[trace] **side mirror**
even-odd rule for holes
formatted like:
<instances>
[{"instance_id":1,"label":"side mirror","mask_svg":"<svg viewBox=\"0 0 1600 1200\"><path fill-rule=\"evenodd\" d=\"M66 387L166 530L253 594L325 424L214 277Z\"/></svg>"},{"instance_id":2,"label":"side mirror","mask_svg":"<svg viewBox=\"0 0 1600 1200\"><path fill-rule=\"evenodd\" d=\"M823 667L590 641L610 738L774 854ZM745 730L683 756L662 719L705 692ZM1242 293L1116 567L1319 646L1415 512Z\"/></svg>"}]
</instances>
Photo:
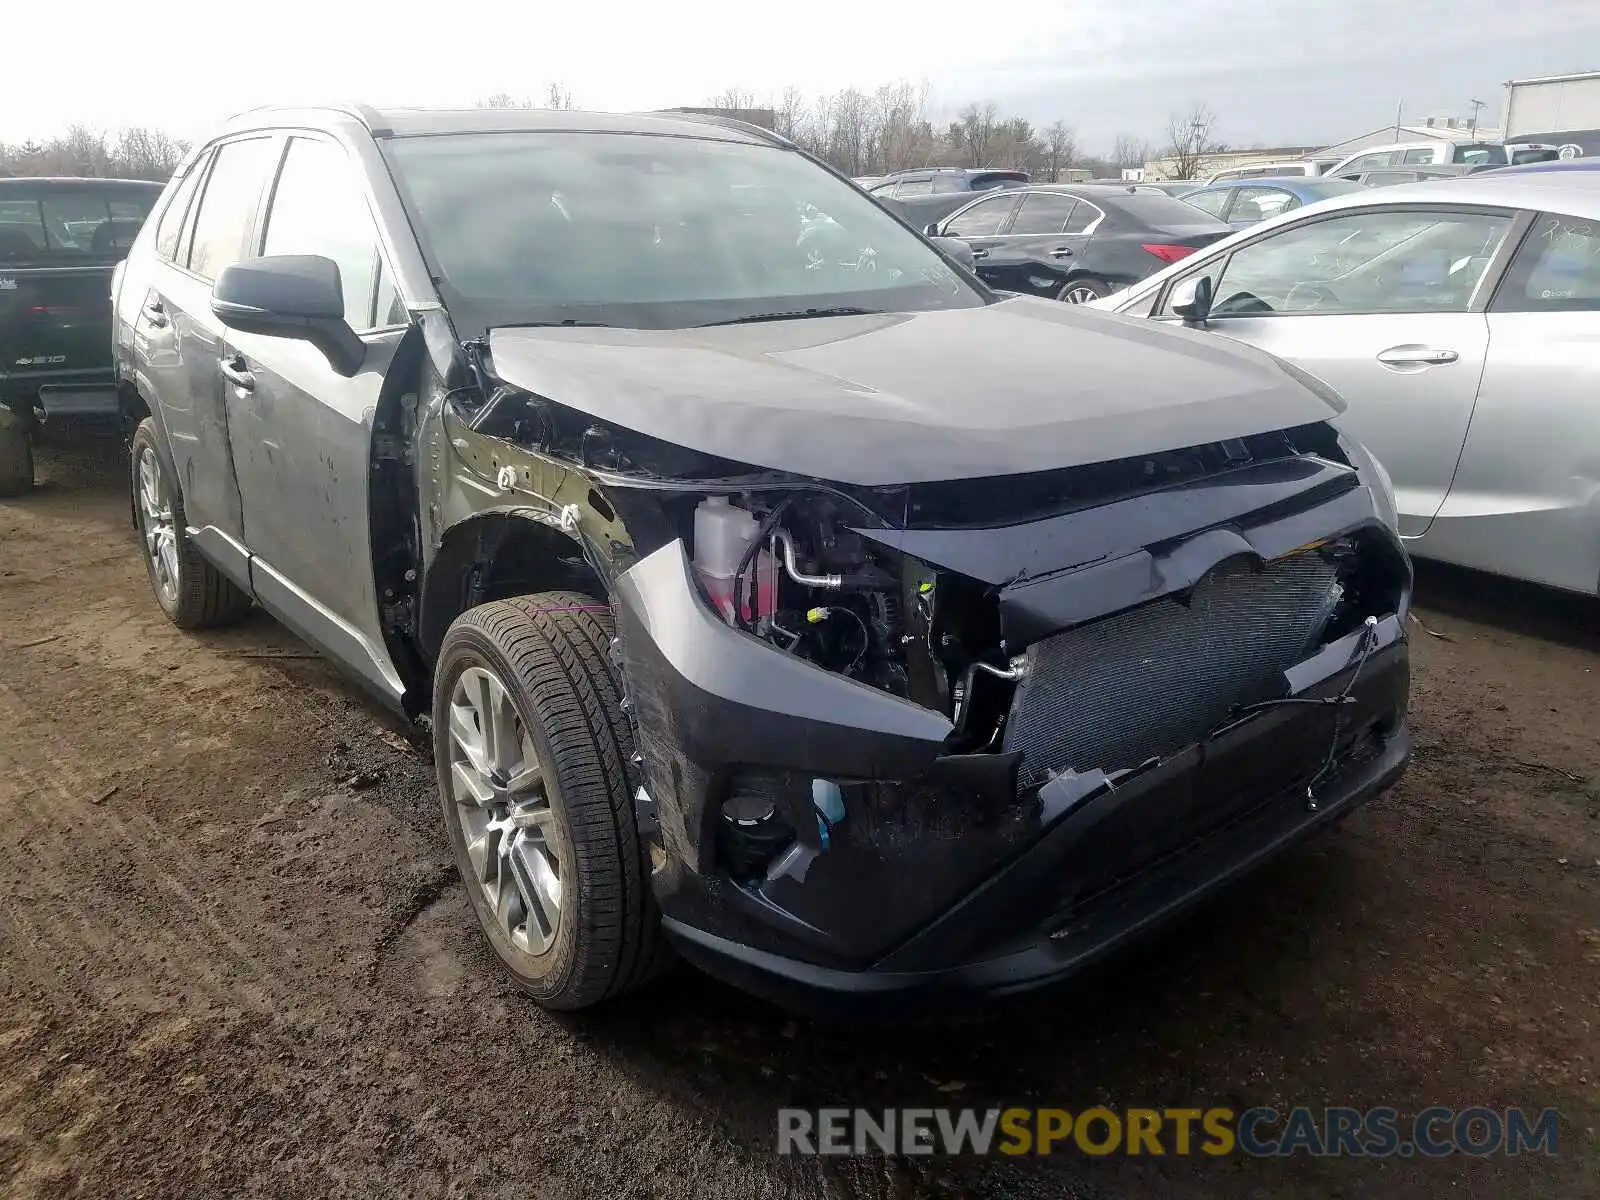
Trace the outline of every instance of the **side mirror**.
<instances>
[{"instance_id":1,"label":"side mirror","mask_svg":"<svg viewBox=\"0 0 1600 1200\"><path fill-rule=\"evenodd\" d=\"M1214 285L1209 275L1202 274L1182 281L1174 286L1169 306L1170 310L1181 318L1185 326L1200 327L1206 323L1212 306Z\"/></svg>"},{"instance_id":2,"label":"side mirror","mask_svg":"<svg viewBox=\"0 0 1600 1200\"><path fill-rule=\"evenodd\" d=\"M366 347L345 320L342 283L337 263L317 255L280 255L242 261L224 269L214 284L211 305L213 313L226 327L243 332L305 340L320 349L338 375L353 376L364 361Z\"/></svg>"},{"instance_id":3,"label":"side mirror","mask_svg":"<svg viewBox=\"0 0 1600 1200\"><path fill-rule=\"evenodd\" d=\"M976 272L976 260L970 245L962 239L930 235L933 243L947 255L972 272Z\"/></svg>"},{"instance_id":4,"label":"side mirror","mask_svg":"<svg viewBox=\"0 0 1600 1200\"><path fill-rule=\"evenodd\" d=\"M930 222L924 228L924 235L930 238L939 238L939 222Z\"/></svg>"}]
</instances>

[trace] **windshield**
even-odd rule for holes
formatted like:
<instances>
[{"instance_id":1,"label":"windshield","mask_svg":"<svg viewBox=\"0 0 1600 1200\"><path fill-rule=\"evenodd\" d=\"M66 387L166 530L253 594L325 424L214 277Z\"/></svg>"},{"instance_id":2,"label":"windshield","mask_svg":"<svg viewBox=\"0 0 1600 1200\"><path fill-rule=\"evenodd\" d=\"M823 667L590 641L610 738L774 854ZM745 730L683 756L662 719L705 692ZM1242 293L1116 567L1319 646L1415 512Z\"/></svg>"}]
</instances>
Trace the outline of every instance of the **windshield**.
<instances>
[{"instance_id":1,"label":"windshield","mask_svg":"<svg viewBox=\"0 0 1600 1200\"><path fill-rule=\"evenodd\" d=\"M989 299L861 191L795 152L772 146L642 134L534 131L427 136L391 141L387 149L446 302L462 330L514 324L575 323L670 329L813 310L908 311L983 305Z\"/></svg>"}]
</instances>

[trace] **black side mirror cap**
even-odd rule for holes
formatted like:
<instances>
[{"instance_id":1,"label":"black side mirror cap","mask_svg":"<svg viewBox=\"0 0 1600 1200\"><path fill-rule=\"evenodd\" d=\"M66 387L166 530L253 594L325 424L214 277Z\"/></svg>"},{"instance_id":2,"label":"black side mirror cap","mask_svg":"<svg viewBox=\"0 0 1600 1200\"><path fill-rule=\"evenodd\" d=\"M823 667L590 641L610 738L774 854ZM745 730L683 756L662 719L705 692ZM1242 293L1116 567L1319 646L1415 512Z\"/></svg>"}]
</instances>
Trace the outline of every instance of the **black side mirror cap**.
<instances>
[{"instance_id":1,"label":"black side mirror cap","mask_svg":"<svg viewBox=\"0 0 1600 1200\"><path fill-rule=\"evenodd\" d=\"M366 346L345 320L342 282L337 264L326 257L314 255L278 255L245 260L223 269L213 287L211 306L213 314L229 329L269 336L303 339L320 349L338 375L348 377L356 374L365 358Z\"/></svg>"}]
</instances>

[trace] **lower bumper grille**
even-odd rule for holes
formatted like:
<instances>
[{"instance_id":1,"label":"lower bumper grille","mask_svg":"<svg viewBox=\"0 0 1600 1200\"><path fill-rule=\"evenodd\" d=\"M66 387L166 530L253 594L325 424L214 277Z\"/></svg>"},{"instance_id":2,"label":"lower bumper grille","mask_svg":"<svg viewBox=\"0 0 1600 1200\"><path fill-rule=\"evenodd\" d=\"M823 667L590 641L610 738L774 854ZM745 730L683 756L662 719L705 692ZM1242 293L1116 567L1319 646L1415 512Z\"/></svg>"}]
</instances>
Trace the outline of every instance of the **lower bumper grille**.
<instances>
[{"instance_id":1,"label":"lower bumper grille","mask_svg":"<svg viewBox=\"0 0 1600 1200\"><path fill-rule=\"evenodd\" d=\"M1235 705L1278 694L1274 685L1283 671L1314 650L1342 595L1335 565L1317 553L1281 557L1261 567L1246 558L1227 559L1198 581L1185 602L1165 598L1046 639L1027 649L1027 672L1016 692L1004 740L1005 751L1022 751L1024 778L1030 785L1059 770L1124 770L1189 745L1223 722Z\"/></svg>"}]
</instances>

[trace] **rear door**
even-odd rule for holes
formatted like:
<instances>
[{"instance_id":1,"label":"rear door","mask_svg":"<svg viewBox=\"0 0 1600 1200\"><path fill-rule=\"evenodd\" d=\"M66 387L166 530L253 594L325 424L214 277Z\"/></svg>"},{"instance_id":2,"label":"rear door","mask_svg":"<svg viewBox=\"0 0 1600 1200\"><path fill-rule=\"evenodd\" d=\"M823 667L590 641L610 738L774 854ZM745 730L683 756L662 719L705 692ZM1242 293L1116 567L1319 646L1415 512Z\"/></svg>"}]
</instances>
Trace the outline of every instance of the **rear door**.
<instances>
[{"instance_id":1,"label":"rear door","mask_svg":"<svg viewBox=\"0 0 1600 1200\"><path fill-rule=\"evenodd\" d=\"M972 248L978 274L993 287L1004 287L999 281L1000 276L990 264L990 259L1009 226L1022 193L1014 190L1003 190L969 205L944 222L940 232L943 236L961 238Z\"/></svg>"},{"instance_id":2,"label":"rear door","mask_svg":"<svg viewBox=\"0 0 1600 1200\"><path fill-rule=\"evenodd\" d=\"M211 154L204 180L198 180L182 225L169 225L167 218L184 193L178 192L157 229L158 255L164 246L173 254L151 275L136 318L135 339L149 339L144 359L151 363L155 389L182 489L190 534L220 568L248 587L244 523L230 445L230 432L219 365L223 327L210 310L211 285L221 270L242 258L253 234L278 140L266 134L222 142Z\"/></svg>"},{"instance_id":3,"label":"rear door","mask_svg":"<svg viewBox=\"0 0 1600 1200\"><path fill-rule=\"evenodd\" d=\"M1564 588L1594 593L1600 585L1600 391L1600 222L1544 212L1536 217L1488 308L1490 351L1461 462L1442 510L1423 541L1427 555Z\"/></svg>"},{"instance_id":4,"label":"rear door","mask_svg":"<svg viewBox=\"0 0 1600 1200\"><path fill-rule=\"evenodd\" d=\"M1341 424L1375 453L1393 477L1404 537L1426 532L1450 488L1471 419L1490 337L1484 309L1498 258L1506 252L1517 215L1507 210L1395 207L1343 211L1276 229L1181 278L1212 277L1215 297L1208 328L1290 360L1335 387L1350 405ZM1171 286L1159 311L1167 316Z\"/></svg>"},{"instance_id":5,"label":"rear door","mask_svg":"<svg viewBox=\"0 0 1600 1200\"><path fill-rule=\"evenodd\" d=\"M335 373L321 352L303 340L227 331L216 356L225 374L226 407L256 598L281 620L358 671L372 686L397 698L402 688L383 646L373 571L368 511L372 422L387 369L405 328L406 314L400 306L360 176L337 141L321 135L296 133L286 141L258 245L264 255L317 254L337 263L345 296L345 318L367 346L364 364L350 379Z\"/></svg>"},{"instance_id":6,"label":"rear door","mask_svg":"<svg viewBox=\"0 0 1600 1200\"><path fill-rule=\"evenodd\" d=\"M1085 240L1082 235L1065 233L1075 209L1084 204L1072 195L1043 191L1025 192L1006 234L986 240L987 256L979 262L980 274L996 288L1054 298L1062 288Z\"/></svg>"}]
</instances>

